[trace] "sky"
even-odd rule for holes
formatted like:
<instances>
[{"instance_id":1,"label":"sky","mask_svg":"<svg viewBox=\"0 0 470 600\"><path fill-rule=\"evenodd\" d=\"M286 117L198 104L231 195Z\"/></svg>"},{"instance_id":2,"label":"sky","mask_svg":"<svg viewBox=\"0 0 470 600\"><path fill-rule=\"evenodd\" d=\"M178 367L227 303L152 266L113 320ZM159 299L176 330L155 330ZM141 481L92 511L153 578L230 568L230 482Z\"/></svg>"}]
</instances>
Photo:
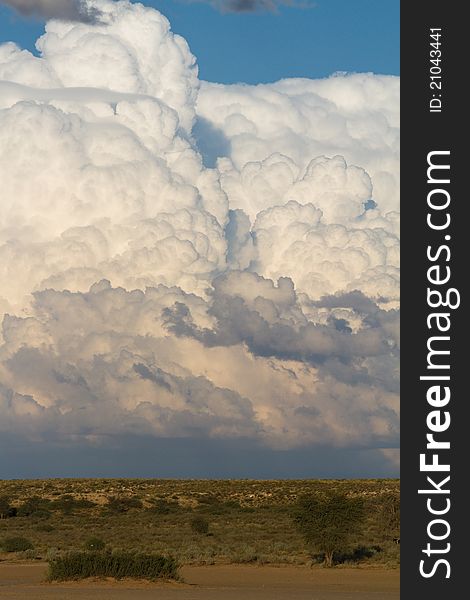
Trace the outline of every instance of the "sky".
<instances>
[{"instance_id":1,"label":"sky","mask_svg":"<svg viewBox=\"0 0 470 600\"><path fill-rule=\"evenodd\" d=\"M377 73L399 75L399 0L393 0L321 0L299 3L301 7L281 5L275 10L255 10L251 12L225 12L207 2L178 0L147 0L146 5L155 7L168 17L175 32L181 34L188 42L192 51L198 58L201 79L223 83L245 82L249 83L270 82L287 77L325 77L337 71ZM0 40L12 40L32 51L44 25L39 18L22 19L12 8L0 5Z\"/></svg>"},{"instance_id":2,"label":"sky","mask_svg":"<svg viewBox=\"0 0 470 600\"><path fill-rule=\"evenodd\" d=\"M0 477L103 476L190 477L381 477L399 474L399 78L392 72L374 73L370 65L333 74L303 73L303 78L277 64L273 83L249 84L260 79L252 62L243 83L231 84L214 70L208 79L192 41L174 32L168 19L152 6L113 0L0 0L24 13L14 26L25 24L32 9L49 20L39 28L35 54L21 29L15 42L0 43L0 179L2 187L0 222ZM225 0L217 9L200 3L181 6L181 11L200 11L222 22L266 17L229 13L254 3ZM332 33L321 54L346 55L333 13L328 26ZM317 9L279 7L278 22L297 11L312 18ZM223 41L206 36L205 51L218 55ZM247 65L256 52L248 46L240 54ZM225 70L240 79L227 59ZM312 53L301 50L305 65Z\"/></svg>"}]
</instances>

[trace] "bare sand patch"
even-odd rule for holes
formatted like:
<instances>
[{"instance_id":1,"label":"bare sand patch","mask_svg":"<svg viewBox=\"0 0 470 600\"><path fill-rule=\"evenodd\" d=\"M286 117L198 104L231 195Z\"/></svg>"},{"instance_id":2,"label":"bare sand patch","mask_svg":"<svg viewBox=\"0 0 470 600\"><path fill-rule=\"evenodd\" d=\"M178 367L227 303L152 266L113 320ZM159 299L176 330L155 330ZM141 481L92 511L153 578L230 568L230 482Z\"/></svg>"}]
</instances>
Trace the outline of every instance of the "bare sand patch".
<instances>
[{"instance_id":1,"label":"bare sand patch","mask_svg":"<svg viewBox=\"0 0 470 600\"><path fill-rule=\"evenodd\" d=\"M134 581L90 580L80 582L44 583L47 567L46 563L26 564L2 563L0 567L0 599L5 600L84 600L216 600L258 600L399 600L399 571L379 569L327 569L289 566L252 566L244 565L188 566L181 569L185 583L155 583Z\"/></svg>"}]
</instances>

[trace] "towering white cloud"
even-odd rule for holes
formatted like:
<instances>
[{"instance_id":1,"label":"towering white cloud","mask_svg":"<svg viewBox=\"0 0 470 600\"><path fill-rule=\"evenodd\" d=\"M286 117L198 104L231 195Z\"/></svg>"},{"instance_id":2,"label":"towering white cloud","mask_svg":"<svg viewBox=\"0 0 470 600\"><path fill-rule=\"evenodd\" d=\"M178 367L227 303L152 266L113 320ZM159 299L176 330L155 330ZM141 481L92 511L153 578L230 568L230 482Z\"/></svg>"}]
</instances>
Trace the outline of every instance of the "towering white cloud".
<instances>
[{"instance_id":1,"label":"towering white cloud","mask_svg":"<svg viewBox=\"0 0 470 600\"><path fill-rule=\"evenodd\" d=\"M227 86L198 82L196 62L184 40L171 31L167 19L155 10L125 1L91 0L85 6L101 15L96 23L53 19L37 43L39 57L8 43L0 45L0 266L0 317L3 322L0 352L0 402L4 427L25 435L45 436L51 428L66 440L76 436L91 440L138 433L162 437L250 438L272 447L291 448L301 444L387 448L397 444L398 410L398 80L369 74L336 76L322 81L288 80L261 86Z\"/></svg>"},{"instance_id":2,"label":"towering white cloud","mask_svg":"<svg viewBox=\"0 0 470 600\"><path fill-rule=\"evenodd\" d=\"M203 83L198 99L198 114L212 123L212 130L225 138L233 168L239 172L247 163L263 161L275 152L291 159L299 169L301 178L311 160L323 155L330 157L339 154L351 165L356 165L366 170L372 181L372 199L379 204L382 213L398 210L399 178L399 79L391 76L364 74L340 74L321 80L297 79L286 79L273 84L261 84L256 86ZM300 177L290 161L286 161L286 167L280 181L284 187L288 182L287 177ZM224 171L230 171L230 163L225 163ZM287 170L293 170L292 176L287 176Z\"/></svg>"}]
</instances>

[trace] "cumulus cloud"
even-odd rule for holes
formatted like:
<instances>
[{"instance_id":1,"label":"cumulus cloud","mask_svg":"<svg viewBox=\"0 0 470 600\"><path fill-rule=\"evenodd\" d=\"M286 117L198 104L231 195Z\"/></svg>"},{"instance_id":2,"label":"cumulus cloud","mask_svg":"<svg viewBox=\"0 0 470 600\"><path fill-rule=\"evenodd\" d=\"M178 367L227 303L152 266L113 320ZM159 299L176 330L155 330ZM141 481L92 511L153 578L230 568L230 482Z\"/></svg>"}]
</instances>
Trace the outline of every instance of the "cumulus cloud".
<instances>
[{"instance_id":1,"label":"cumulus cloud","mask_svg":"<svg viewBox=\"0 0 470 600\"><path fill-rule=\"evenodd\" d=\"M379 226L374 227L374 222L367 219L367 215L360 215L346 223L342 222L325 223L321 210L311 203L303 205L292 199L284 205L268 208L258 214L253 227L258 252L255 265L257 272L267 277L276 279L281 276L292 276L298 288L315 298L338 291L351 291L358 288L376 299L384 298L397 302L399 291L399 242L397 234ZM351 200L352 210L355 204Z\"/></svg>"},{"instance_id":2,"label":"cumulus cloud","mask_svg":"<svg viewBox=\"0 0 470 600\"><path fill-rule=\"evenodd\" d=\"M395 77L364 74L339 74L321 80L299 79L285 79L276 83L251 86L242 84L226 85L202 82L197 105L198 115L209 121L226 138L230 153L223 165L224 171L239 173L248 163L261 163L275 152L292 160L287 162L282 178L283 187L288 185L289 178L297 179L311 160L323 155L330 157L337 155L343 156L347 164L356 165L365 170L371 179L373 198L383 214L399 210L399 79ZM294 171L289 176L287 170Z\"/></svg>"},{"instance_id":3,"label":"cumulus cloud","mask_svg":"<svg viewBox=\"0 0 470 600\"><path fill-rule=\"evenodd\" d=\"M86 0L0 0L0 2L12 7L22 14L28 16L32 15L39 16L46 18L52 18L89 23L93 23L100 19L100 11L93 6L88 4Z\"/></svg>"},{"instance_id":4,"label":"cumulus cloud","mask_svg":"<svg viewBox=\"0 0 470 600\"><path fill-rule=\"evenodd\" d=\"M37 44L38 57L11 43L0 45L0 179L3 185L0 218L0 402L3 428L31 441L54 436L62 443L92 444L139 435L161 439L246 440L276 450L319 445L340 448L388 449L383 456L392 456L398 440L399 266L398 175L398 79L367 74L335 76L321 81L289 80L262 86L225 86L198 81L196 61L184 39L173 33L166 18L154 9L124 1L94 0L86 5L101 12L99 23L50 20Z\"/></svg>"}]
</instances>

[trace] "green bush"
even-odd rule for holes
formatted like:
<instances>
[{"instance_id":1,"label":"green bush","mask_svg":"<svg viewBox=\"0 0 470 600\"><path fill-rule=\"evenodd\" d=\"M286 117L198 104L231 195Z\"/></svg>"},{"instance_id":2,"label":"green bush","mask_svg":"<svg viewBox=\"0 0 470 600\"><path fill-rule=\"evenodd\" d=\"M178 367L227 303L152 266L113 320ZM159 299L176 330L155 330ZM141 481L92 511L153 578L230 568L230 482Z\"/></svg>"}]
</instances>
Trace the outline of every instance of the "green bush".
<instances>
[{"instance_id":1,"label":"green bush","mask_svg":"<svg viewBox=\"0 0 470 600\"><path fill-rule=\"evenodd\" d=\"M75 498L69 494L63 494L59 499L53 500L50 504L51 508L58 510L60 510L65 514L72 514L74 510L77 510L95 507L95 503L83 498Z\"/></svg>"},{"instance_id":2,"label":"green bush","mask_svg":"<svg viewBox=\"0 0 470 600\"><path fill-rule=\"evenodd\" d=\"M143 507L142 502L138 498L132 497L128 497L125 496L121 497L109 497L106 507L109 511L119 513L123 513L127 512L131 509L138 509Z\"/></svg>"},{"instance_id":3,"label":"green bush","mask_svg":"<svg viewBox=\"0 0 470 600\"><path fill-rule=\"evenodd\" d=\"M52 547L50 548L48 548L46 552L46 559L49 563L52 560L57 558L60 554L60 552L58 548Z\"/></svg>"},{"instance_id":4,"label":"green bush","mask_svg":"<svg viewBox=\"0 0 470 600\"><path fill-rule=\"evenodd\" d=\"M90 552L71 552L63 556L52 559L49 564L48 580L53 581L59 581L92 577L112 577L118 579L131 578L151 580L162 579L177 579L179 566L175 558L158 555L117 551L113 552L101 551L92 551Z\"/></svg>"},{"instance_id":5,"label":"green bush","mask_svg":"<svg viewBox=\"0 0 470 600\"><path fill-rule=\"evenodd\" d=\"M209 532L209 524L207 520L202 517L195 517L191 522L191 529L196 533L202 535L207 535Z\"/></svg>"},{"instance_id":6,"label":"green bush","mask_svg":"<svg viewBox=\"0 0 470 600\"><path fill-rule=\"evenodd\" d=\"M385 493L380 497L379 514L379 521L382 527L383 532L387 539L392 540L400 537L400 498L398 493Z\"/></svg>"},{"instance_id":7,"label":"green bush","mask_svg":"<svg viewBox=\"0 0 470 600\"><path fill-rule=\"evenodd\" d=\"M41 498L37 496L32 496L19 506L17 512L17 516L24 517L29 517L31 516L41 518L48 518L51 514L49 510L50 505L50 501L44 498Z\"/></svg>"},{"instance_id":8,"label":"green bush","mask_svg":"<svg viewBox=\"0 0 470 600\"><path fill-rule=\"evenodd\" d=\"M335 563L357 563L365 559L371 558L378 553L382 551L380 546L370 546L359 545L346 552L339 552L335 553L334 558Z\"/></svg>"},{"instance_id":9,"label":"green bush","mask_svg":"<svg viewBox=\"0 0 470 600\"><path fill-rule=\"evenodd\" d=\"M33 544L27 539L23 537L5 537L1 543L2 548L6 552L19 552L33 549Z\"/></svg>"},{"instance_id":10,"label":"green bush","mask_svg":"<svg viewBox=\"0 0 470 600\"><path fill-rule=\"evenodd\" d=\"M55 531L55 529L51 524L47 523L41 523L35 527L36 531L49 533L53 531Z\"/></svg>"},{"instance_id":11,"label":"green bush","mask_svg":"<svg viewBox=\"0 0 470 600\"><path fill-rule=\"evenodd\" d=\"M249 547L245 545L241 547L239 551L235 552L231 557L231 561L236 564L249 564L258 562L260 557L254 549Z\"/></svg>"},{"instance_id":12,"label":"green bush","mask_svg":"<svg viewBox=\"0 0 470 600\"><path fill-rule=\"evenodd\" d=\"M241 509L240 503L235 500L223 500L213 495L206 495L198 498L198 509L206 514L217 515L217 516L230 514Z\"/></svg>"},{"instance_id":13,"label":"green bush","mask_svg":"<svg viewBox=\"0 0 470 600\"><path fill-rule=\"evenodd\" d=\"M217 496L210 494L201 495L198 499L199 504L206 505L216 505L220 503L220 501Z\"/></svg>"},{"instance_id":14,"label":"green bush","mask_svg":"<svg viewBox=\"0 0 470 600\"><path fill-rule=\"evenodd\" d=\"M151 499L152 504L147 510L152 513L162 515L166 515L174 513L179 511L180 507L178 503L174 501L170 502L163 499Z\"/></svg>"},{"instance_id":15,"label":"green bush","mask_svg":"<svg viewBox=\"0 0 470 600\"><path fill-rule=\"evenodd\" d=\"M100 538L96 537L91 537L85 542L84 546L86 550L91 551L97 551L104 550L106 545L104 541Z\"/></svg>"},{"instance_id":16,"label":"green bush","mask_svg":"<svg viewBox=\"0 0 470 600\"><path fill-rule=\"evenodd\" d=\"M17 509L10 505L9 497L4 496L0 496L0 519L3 519L15 517L17 514Z\"/></svg>"}]
</instances>

